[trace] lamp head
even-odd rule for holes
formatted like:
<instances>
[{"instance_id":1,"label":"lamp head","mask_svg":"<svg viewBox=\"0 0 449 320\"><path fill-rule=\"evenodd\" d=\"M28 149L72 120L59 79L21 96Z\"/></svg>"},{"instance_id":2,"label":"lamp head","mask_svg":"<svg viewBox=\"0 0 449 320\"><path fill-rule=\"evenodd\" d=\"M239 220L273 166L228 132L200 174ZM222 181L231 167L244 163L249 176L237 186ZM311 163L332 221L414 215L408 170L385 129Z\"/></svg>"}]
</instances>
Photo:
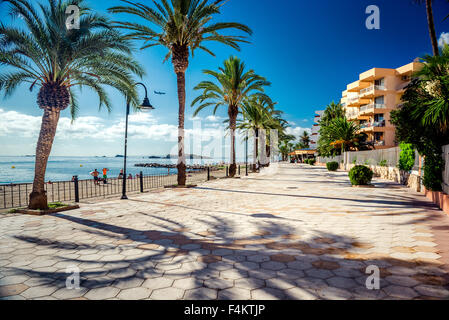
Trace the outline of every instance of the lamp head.
<instances>
[{"instance_id":1,"label":"lamp head","mask_svg":"<svg viewBox=\"0 0 449 320\"><path fill-rule=\"evenodd\" d=\"M143 102L139 107L139 109L144 111L149 110L153 110L155 109L151 104L148 98L149 97L145 97Z\"/></svg>"}]
</instances>

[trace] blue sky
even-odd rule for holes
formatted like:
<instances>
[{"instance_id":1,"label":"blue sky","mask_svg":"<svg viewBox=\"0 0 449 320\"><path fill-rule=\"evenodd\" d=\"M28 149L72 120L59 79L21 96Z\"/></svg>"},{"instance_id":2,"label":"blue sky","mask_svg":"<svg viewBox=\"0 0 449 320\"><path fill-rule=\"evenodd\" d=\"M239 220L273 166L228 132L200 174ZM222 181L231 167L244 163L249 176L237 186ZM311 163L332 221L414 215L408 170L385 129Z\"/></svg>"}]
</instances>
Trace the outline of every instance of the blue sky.
<instances>
[{"instance_id":1,"label":"blue sky","mask_svg":"<svg viewBox=\"0 0 449 320\"><path fill-rule=\"evenodd\" d=\"M245 23L253 29L252 43L242 45L242 51L238 52L222 45L209 45L218 56L212 57L198 50L190 63L187 76L186 128L192 129L190 102L198 95L192 88L200 81L207 79L202 73L202 69L216 69L231 54L238 55L251 68L271 81L272 85L267 91L277 103L291 124L291 132L297 133L312 126L314 111L321 109L333 100L338 100L347 83L355 81L360 73L373 67L395 68L411 62L415 58L431 52L425 6L414 4L412 0L330 0L326 1L270 0L230 0L225 5L219 20ZM170 61L161 64L167 49L160 47L136 52L136 58L146 67L147 75L143 80L150 88L150 100L157 109L150 114L133 115L128 153L135 155L166 154L173 151L176 133L167 134L177 126L177 111L176 78ZM122 153L122 132L124 113L124 99L112 91L113 111L109 115L106 110L98 111L98 98L86 89L80 97L81 110L79 119L74 124L70 124L68 111L64 111L53 149L52 155L113 155ZM10 98L0 100L0 155L34 154L41 112L36 103L36 91L30 92L24 85ZM449 3L445 0L434 0L434 12L438 37L449 30L449 20L442 21L449 12ZM378 5L381 14L380 30L369 30L364 26L367 15L364 11L368 5ZM211 110L202 111L203 126L213 133L227 113L224 108L214 117L210 117ZM119 0L101 1L87 0L97 10L104 13L109 6L120 4ZM5 4L0 4L0 20L8 24L12 21L5 13ZM167 92L165 96L154 95L153 90ZM121 19L132 19L128 16L117 16Z\"/></svg>"}]
</instances>

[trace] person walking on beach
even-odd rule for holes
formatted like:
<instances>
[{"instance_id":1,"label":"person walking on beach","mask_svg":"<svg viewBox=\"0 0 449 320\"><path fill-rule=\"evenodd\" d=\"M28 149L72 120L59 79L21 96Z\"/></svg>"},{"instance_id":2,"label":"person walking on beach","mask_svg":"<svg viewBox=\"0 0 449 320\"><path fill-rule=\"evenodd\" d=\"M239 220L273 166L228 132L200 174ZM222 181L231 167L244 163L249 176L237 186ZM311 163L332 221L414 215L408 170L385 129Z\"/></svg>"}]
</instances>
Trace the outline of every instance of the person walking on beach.
<instances>
[{"instance_id":1,"label":"person walking on beach","mask_svg":"<svg viewBox=\"0 0 449 320\"><path fill-rule=\"evenodd\" d=\"M104 184L107 184L107 172L110 170L107 168L103 168L102 170L103 176L103 180Z\"/></svg>"},{"instance_id":2,"label":"person walking on beach","mask_svg":"<svg viewBox=\"0 0 449 320\"><path fill-rule=\"evenodd\" d=\"M99 173L96 168L93 172L91 172L92 177L93 175L94 180L94 184L97 185L99 184Z\"/></svg>"}]
</instances>

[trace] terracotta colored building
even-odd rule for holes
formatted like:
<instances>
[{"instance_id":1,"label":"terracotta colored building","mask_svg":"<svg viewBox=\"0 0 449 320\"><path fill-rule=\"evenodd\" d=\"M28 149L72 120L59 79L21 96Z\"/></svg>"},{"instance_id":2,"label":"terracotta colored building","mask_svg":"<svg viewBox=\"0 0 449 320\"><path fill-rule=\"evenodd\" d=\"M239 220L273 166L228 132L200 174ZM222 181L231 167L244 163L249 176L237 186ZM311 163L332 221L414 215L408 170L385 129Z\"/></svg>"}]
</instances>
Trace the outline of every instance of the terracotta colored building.
<instances>
[{"instance_id":1,"label":"terracotta colored building","mask_svg":"<svg viewBox=\"0 0 449 320\"><path fill-rule=\"evenodd\" d=\"M412 74L420 69L421 63L416 61L396 69L374 68L365 72L360 75L358 80L348 85L346 90L342 94L341 102L345 109L348 120L354 120L362 126L361 132L365 132L378 149L385 148L390 148L396 146L395 139L395 128L390 122L390 112L398 107L402 102L401 98L405 90L404 88L409 84Z\"/></svg>"}]
</instances>

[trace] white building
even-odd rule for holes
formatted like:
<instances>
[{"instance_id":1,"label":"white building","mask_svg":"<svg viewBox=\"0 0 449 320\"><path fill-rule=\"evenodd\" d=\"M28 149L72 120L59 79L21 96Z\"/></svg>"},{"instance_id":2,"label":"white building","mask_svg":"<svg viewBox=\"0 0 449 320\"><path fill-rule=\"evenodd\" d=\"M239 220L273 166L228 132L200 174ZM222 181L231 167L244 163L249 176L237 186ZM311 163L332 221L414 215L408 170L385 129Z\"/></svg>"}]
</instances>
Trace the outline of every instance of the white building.
<instances>
[{"instance_id":1,"label":"white building","mask_svg":"<svg viewBox=\"0 0 449 320\"><path fill-rule=\"evenodd\" d=\"M319 132L320 128L319 122L320 122L322 115L323 117L324 111L322 110L318 110L320 111L315 111L316 116L315 114L314 124L312 128L311 139L310 144L310 148L312 149L316 149L318 145L318 141L320 136Z\"/></svg>"}]
</instances>

